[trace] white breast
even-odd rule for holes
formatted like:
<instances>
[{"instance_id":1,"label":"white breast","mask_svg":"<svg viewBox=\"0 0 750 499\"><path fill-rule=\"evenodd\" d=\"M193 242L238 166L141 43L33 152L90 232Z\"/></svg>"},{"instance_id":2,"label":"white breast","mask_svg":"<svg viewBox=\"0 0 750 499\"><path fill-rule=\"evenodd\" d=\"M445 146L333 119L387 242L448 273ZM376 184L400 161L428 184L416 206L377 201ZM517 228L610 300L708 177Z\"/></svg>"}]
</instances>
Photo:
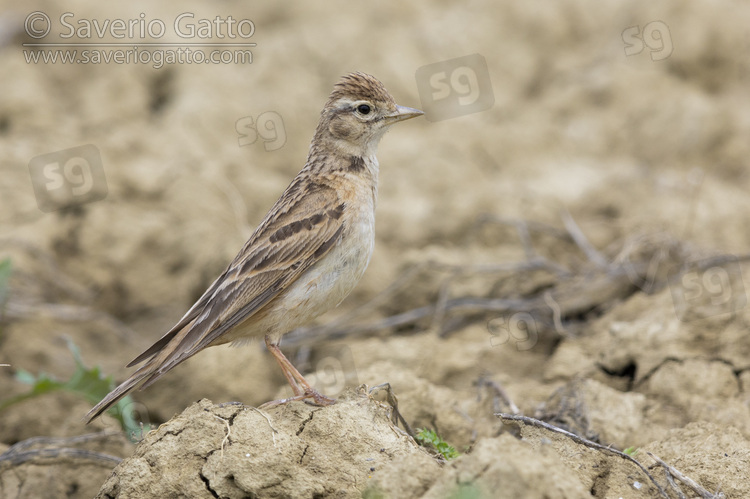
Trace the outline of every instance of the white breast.
<instances>
[{"instance_id":1,"label":"white breast","mask_svg":"<svg viewBox=\"0 0 750 499\"><path fill-rule=\"evenodd\" d=\"M368 265L374 249L375 202L376 190L371 179L355 183L357 202L347 205L342 219L345 228L338 243L332 247L325 257L311 267L292 284L279 298L272 320L267 333L278 337L295 328L305 325L318 316L340 304L354 288L363 275ZM377 172L377 162L367 164Z\"/></svg>"},{"instance_id":2,"label":"white breast","mask_svg":"<svg viewBox=\"0 0 750 499\"><path fill-rule=\"evenodd\" d=\"M347 212L344 218L345 228L340 240L324 258L305 272L293 286L294 290L290 289L289 301L299 300L312 315L316 316L338 305L352 291L363 275L368 265L374 249L374 202L370 201L373 192L368 192L367 196L368 200L355 207L347 207Z\"/></svg>"}]
</instances>

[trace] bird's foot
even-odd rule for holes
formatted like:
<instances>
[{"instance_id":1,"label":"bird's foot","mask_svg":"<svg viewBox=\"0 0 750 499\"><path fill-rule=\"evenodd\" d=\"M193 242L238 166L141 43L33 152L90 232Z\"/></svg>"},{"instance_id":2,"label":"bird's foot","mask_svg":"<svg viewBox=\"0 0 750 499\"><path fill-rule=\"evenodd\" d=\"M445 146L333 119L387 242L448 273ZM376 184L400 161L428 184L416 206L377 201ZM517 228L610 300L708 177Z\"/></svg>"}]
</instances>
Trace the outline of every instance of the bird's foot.
<instances>
[{"instance_id":1,"label":"bird's foot","mask_svg":"<svg viewBox=\"0 0 750 499\"><path fill-rule=\"evenodd\" d=\"M309 398L313 400L304 400L308 403L319 406L327 406L332 405L336 403L336 399L328 397L313 389L307 391L303 394L303 398Z\"/></svg>"}]
</instances>

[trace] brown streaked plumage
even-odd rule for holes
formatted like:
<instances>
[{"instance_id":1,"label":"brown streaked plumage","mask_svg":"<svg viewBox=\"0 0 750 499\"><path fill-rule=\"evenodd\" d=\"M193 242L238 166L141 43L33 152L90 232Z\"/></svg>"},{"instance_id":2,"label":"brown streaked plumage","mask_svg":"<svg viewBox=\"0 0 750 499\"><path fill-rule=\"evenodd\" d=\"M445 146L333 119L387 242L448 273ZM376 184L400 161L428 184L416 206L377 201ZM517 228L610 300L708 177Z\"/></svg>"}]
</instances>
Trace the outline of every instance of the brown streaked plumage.
<instances>
[{"instance_id":1,"label":"brown streaked plumage","mask_svg":"<svg viewBox=\"0 0 750 499\"><path fill-rule=\"evenodd\" d=\"M207 347L264 336L267 347L279 364L296 396L274 403L310 398L321 406L335 402L313 389L281 352L278 345L283 334L305 324L342 301L358 282L369 262L374 242L374 214L377 192L378 163L375 154L379 140L393 123L421 115L421 111L397 105L382 83L370 75L358 72L344 76L335 86L323 110L311 144L306 164L273 206L233 261L173 328L127 366L145 363L93 408L84 418L90 422L132 390L147 387L180 363Z\"/></svg>"}]
</instances>

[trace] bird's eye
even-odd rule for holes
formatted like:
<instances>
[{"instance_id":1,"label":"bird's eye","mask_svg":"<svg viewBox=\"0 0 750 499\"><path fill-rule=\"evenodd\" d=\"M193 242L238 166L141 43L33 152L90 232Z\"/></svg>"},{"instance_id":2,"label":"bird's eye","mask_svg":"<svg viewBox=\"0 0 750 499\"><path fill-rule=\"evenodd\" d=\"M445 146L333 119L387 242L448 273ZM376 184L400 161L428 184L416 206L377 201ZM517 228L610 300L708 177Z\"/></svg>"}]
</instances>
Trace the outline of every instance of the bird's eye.
<instances>
[{"instance_id":1,"label":"bird's eye","mask_svg":"<svg viewBox=\"0 0 750 499\"><path fill-rule=\"evenodd\" d=\"M357 111L362 114L365 115L369 114L371 110L370 106L366 104L362 104L357 107Z\"/></svg>"}]
</instances>

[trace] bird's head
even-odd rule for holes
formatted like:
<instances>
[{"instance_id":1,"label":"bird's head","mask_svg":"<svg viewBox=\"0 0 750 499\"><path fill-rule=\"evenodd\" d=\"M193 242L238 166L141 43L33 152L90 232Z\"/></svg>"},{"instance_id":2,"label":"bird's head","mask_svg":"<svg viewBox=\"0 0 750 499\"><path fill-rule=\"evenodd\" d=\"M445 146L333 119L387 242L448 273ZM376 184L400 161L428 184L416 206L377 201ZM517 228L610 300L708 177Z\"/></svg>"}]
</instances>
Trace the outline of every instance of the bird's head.
<instances>
[{"instance_id":1,"label":"bird's head","mask_svg":"<svg viewBox=\"0 0 750 499\"><path fill-rule=\"evenodd\" d=\"M332 140L338 149L344 149L347 153L359 156L374 155L379 140L392 124L422 115L422 111L398 105L381 82L372 76L361 72L355 72L344 76L335 86L323 110L316 135L323 140Z\"/></svg>"}]
</instances>

